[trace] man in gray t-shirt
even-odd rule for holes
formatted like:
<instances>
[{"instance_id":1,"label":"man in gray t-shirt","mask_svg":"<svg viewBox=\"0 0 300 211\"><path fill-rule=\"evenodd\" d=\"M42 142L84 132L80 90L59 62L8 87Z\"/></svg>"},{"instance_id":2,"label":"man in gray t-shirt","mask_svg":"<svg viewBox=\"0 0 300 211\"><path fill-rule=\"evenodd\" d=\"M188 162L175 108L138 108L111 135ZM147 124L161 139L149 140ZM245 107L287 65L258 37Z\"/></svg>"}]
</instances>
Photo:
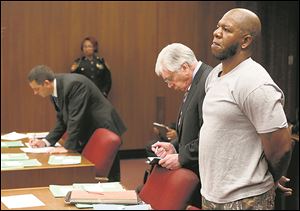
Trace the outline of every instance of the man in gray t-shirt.
<instances>
[{"instance_id":1,"label":"man in gray t-shirt","mask_svg":"<svg viewBox=\"0 0 300 211\"><path fill-rule=\"evenodd\" d=\"M201 191L203 198L202 209L273 209L275 195L274 190L279 179L284 175L290 160L292 146L286 118L283 108L284 100L284 94L271 78L263 67L251 59L253 44L261 30L260 19L252 12L245 9L232 9L223 16L213 34L214 38L211 47L213 55L223 62L215 67L208 77L206 83L206 96L203 103L203 125L200 131L199 154L199 167L202 186Z\"/></svg>"}]
</instances>

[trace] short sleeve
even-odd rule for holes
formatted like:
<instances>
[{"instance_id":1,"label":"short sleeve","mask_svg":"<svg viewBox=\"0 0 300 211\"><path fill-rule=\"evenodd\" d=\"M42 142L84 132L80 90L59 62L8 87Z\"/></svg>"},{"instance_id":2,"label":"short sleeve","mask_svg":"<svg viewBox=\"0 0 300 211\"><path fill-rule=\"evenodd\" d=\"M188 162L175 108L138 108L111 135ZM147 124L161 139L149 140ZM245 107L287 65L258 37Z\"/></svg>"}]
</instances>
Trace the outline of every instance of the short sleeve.
<instances>
[{"instance_id":1,"label":"short sleeve","mask_svg":"<svg viewBox=\"0 0 300 211\"><path fill-rule=\"evenodd\" d=\"M261 134L262 133L267 133L272 132L280 128L284 128L288 126L286 117L284 111L283 107L284 103L284 95L282 91L274 85L270 84L268 85L262 85L257 88L250 93L243 104L243 111L248 118L255 127L257 132Z\"/></svg>"}]
</instances>

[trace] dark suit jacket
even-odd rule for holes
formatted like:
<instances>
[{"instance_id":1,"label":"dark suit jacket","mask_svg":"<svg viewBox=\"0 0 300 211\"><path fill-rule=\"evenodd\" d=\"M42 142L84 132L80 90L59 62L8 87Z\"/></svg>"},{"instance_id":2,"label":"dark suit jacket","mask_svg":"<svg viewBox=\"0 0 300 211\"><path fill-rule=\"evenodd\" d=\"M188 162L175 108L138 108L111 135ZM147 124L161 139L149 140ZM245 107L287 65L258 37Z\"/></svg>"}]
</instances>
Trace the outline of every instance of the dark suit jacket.
<instances>
[{"instance_id":1,"label":"dark suit jacket","mask_svg":"<svg viewBox=\"0 0 300 211\"><path fill-rule=\"evenodd\" d=\"M188 95L185 102L182 106L180 110L182 110L182 122L178 128L178 123L179 115L177 121L177 138L171 142L175 147L179 155L179 160L180 164L184 167L193 170L199 176L198 161L199 132L203 123L202 114L202 106L205 94L205 82L208 75L213 68L203 63L202 63L192 82Z\"/></svg>"},{"instance_id":2,"label":"dark suit jacket","mask_svg":"<svg viewBox=\"0 0 300 211\"><path fill-rule=\"evenodd\" d=\"M56 80L58 100L58 109L56 106L57 116L57 121L55 127L46 138L52 146L61 138L65 131L67 131L68 137L64 147L67 149L79 151L80 153L96 128L106 128L114 132L120 136L127 130L123 122L112 105L102 94L95 84L91 80L84 76L77 74L60 74L56 76Z\"/></svg>"}]
</instances>

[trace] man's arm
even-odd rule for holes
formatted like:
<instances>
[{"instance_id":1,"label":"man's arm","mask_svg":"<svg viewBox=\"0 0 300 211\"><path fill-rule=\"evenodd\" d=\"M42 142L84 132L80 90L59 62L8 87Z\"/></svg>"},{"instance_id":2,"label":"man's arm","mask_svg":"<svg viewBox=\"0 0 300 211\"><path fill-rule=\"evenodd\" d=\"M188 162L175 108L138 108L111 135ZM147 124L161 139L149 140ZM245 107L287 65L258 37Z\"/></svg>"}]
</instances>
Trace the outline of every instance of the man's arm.
<instances>
[{"instance_id":1,"label":"man's arm","mask_svg":"<svg viewBox=\"0 0 300 211\"><path fill-rule=\"evenodd\" d=\"M293 146L292 148L292 140L290 134L290 132L288 128L282 128L270 133L260 134L261 139L262 141L263 149L267 159L270 171L273 176L275 182L277 182L286 172L288 168L291 158Z\"/></svg>"},{"instance_id":2,"label":"man's arm","mask_svg":"<svg viewBox=\"0 0 300 211\"><path fill-rule=\"evenodd\" d=\"M81 125L85 115L86 115L86 111L88 100L88 94L89 96L87 89L84 84L77 82L79 83L74 83L68 93L68 105L66 105L68 108L68 114L67 131L69 136L65 143L65 148L69 150L77 150Z\"/></svg>"},{"instance_id":3,"label":"man's arm","mask_svg":"<svg viewBox=\"0 0 300 211\"><path fill-rule=\"evenodd\" d=\"M62 111L58 111L56 115L57 117L56 124L55 126L45 138L49 143L52 146L54 146L56 142L60 141L59 140L62 136L66 130L66 126L63 121Z\"/></svg>"}]
</instances>

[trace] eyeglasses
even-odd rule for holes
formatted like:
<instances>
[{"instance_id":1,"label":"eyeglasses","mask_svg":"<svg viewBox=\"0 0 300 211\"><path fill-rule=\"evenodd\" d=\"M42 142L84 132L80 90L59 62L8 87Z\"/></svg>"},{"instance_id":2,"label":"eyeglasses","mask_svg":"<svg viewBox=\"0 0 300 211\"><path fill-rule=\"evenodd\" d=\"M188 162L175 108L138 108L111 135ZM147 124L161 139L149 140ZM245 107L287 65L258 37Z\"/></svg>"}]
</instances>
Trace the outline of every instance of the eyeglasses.
<instances>
[{"instance_id":1,"label":"eyeglasses","mask_svg":"<svg viewBox=\"0 0 300 211\"><path fill-rule=\"evenodd\" d=\"M163 79L165 83L169 84L173 82L174 80L174 75L172 75L168 77Z\"/></svg>"}]
</instances>

